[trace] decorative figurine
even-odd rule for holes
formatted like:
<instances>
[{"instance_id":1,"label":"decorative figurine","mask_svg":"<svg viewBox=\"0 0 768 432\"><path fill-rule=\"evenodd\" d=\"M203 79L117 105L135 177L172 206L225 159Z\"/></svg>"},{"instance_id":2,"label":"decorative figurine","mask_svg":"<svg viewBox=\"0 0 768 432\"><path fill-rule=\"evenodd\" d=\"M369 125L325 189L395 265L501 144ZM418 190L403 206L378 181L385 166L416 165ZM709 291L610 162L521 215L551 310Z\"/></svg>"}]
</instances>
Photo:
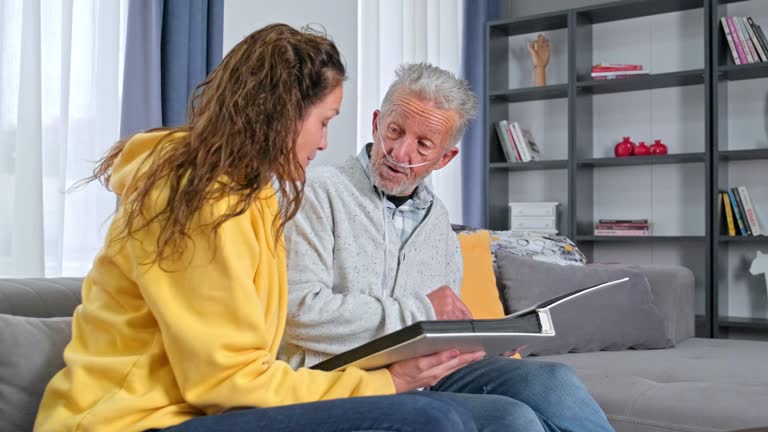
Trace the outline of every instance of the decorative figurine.
<instances>
[{"instance_id":1,"label":"decorative figurine","mask_svg":"<svg viewBox=\"0 0 768 432\"><path fill-rule=\"evenodd\" d=\"M758 250L755 258L752 262L749 271L753 275L764 274L766 283L766 288L768 291L768 254L765 254Z\"/></svg>"},{"instance_id":2,"label":"decorative figurine","mask_svg":"<svg viewBox=\"0 0 768 432\"><path fill-rule=\"evenodd\" d=\"M546 86L546 67L550 58L550 47L549 40L543 34L539 34L536 39L536 40L528 42L528 48L534 67L534 86Z\"/></svg>"},{"instance_id":3,"label":"decorative figurine","mask_svg":"<svg viewBox=\"0 0 768 432\"><path fill-rule=\"evenodd\" d=\"M635 145L631 140L630 142L630 137L624 136L622 141L615 145L614 152L616 157L622 157L634 155Z\"/></svg>"},{"instance_id":4,"label":"decorative figurine","mask_svg":"<svg viewBox=\"0 0 768 432\"><path fill-rule=\"evenodd\" d=\"M644 141L640 141L634 150L634 155L639 156L645 156L650 154L651 152L650 148L646 145Z\"/></svg>"},{"instance_id":5,"label":"decorative figurine","mask_svg":"<svg viewBox=\"0 0 768 432\"><path fill-rule=\"evenodd\" d=\"M650 153L653 155L665 155L669 152L667 146L658 139L657 139L653 142L655 143L650 146Z\"/></svg>"}]
</instances>

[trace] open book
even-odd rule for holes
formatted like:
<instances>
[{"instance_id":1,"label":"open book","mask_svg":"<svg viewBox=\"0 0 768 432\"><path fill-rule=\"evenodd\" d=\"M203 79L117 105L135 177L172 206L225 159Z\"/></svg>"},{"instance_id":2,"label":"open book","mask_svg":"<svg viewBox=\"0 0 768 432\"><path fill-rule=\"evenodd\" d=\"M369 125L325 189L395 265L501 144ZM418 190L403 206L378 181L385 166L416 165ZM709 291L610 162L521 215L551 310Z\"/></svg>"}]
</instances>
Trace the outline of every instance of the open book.
<instances>
[{"instance_id":1,"label":"open book","mask_svg":"<svg viewBox=\"0 0 768 432\"><path fill-rule=\"evenodd\" d=\"M553 314L559 306L578 296L590 295L600 290L629 281L627 277L576 290L566 294L552 298L525 309L514 312L502 319L442 321L420 321L330 358L313 366L313 369L329 371L340 370L350 367L356 367L367 370L379 369L401 360L427 355L449 349L458 349L463 352L483 350L489 356L511 351L544 337L551 337L556 334Z\"/></svg>"}]
</instances>

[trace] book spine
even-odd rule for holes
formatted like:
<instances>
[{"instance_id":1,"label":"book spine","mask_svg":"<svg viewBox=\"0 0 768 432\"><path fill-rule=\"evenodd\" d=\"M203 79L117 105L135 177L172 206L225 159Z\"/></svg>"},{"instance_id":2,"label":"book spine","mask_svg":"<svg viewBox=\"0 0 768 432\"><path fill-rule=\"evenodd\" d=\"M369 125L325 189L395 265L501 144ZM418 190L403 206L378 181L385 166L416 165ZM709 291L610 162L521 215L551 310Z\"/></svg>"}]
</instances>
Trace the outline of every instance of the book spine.
<instances>
[{"instance_id":1,"label":"book spine","mask_svg":"<svg viewBox=\"0 0 768 432\"><path fill-rule=\"evenodd\" d=\"M648 219L599 219L597 223L604 224L648 224Z\"/></svg>"},{"instance_id":2,"label":"book spine","mask_svg":"<svg viewBox=\"0 0 768 432\"><path fill-rule=\"evenodd\" d=\"M744 186L739 186L738 190L741 197L750 226L752 229L752 234L756 236L763 234L758 221L756 213L749 194L747 188Z\"/></svg>"},{"instance_id":3,"label":"book spine","mask_svg":"<svg viewBox=\"0 0 768 432\"><path fill-rule=\"evenodd\" d=\"M731 208L732 208L739 231L742 236L746 236L746 231L743 225L743 221L742 221L736 201L732 191L728 190L727 192L729 196L731 204Z\"/></svg>"},{"instance_id":4,"label":"book spine","mask_svg":"<svg viewBox=\"0 0 768 432\"><path fill-rule=\"evenodd\" d=\"M745 33L743 26L743 22L741 21L740 17L733 16L732 19L740 40L745 57L746 61L744 62L749 64L754 63L754 59L752 58L751 51L749 47L748 38Z\"/></svg>"},{"instance_id":5,"label":"book spine","mask_svg":"<svg viewBox=\"0 0 768 432\"><path fill-rule=\"evenodd\" d=\"M738 208L744 227L747 236L752 236L752 232L748 222L748 220L738 189L735 187L731 189L736 201Z\"/></svg>"},{"instance_id":6,"label":"book spine","mask_svg":"<svg viewBox=\"0 0 768 432\"><path fill-rule=\"evenodd\" d=\"M731 206L730 200L729 196L727 192L721 192L722 202L723 200L725 210L727 226L728 236L734 236L736 235Z\"/></svg>"},{"instance_id":7,"label":"book spine","mask_svg":"<svg viewBox=\"0 0 768 432\"><path fill-rule=\"evenodd\" d=\"M518 122L512 122L512 129L514 133L516 143L519 143L519 149L524 162L532 161L532 157L530 152L526 141L519 126Z\"/></svg>"},{"instance_id":8,"label":"book spine","mask_svg":"<svg viewBox=\"0 0 768 432\"><path fill-rule=\"evenodd\" d=\"M597 229L623 229L621 230L630 229L643 229L647 230L650 227L646 224L604 224L598 223L596 226Z\"/></svg>"},{"instance_id":9,"label":"book spine","mask_svg":"<svg viewBox=\"0 0 768 432\"><path fill-rule=\"evenodd\" d=\"M592 72L604 72L627 71L633 71L642 70L644 66L637 64L606 64L602 65L597 65L592 67Z\"/></svg>"},{"instance_id":10,"label":"book spine","mask_svg":"<svg viewBox=\"0 0 768 432\"><path fill-rule=\"evenodd\" d=\"M507 162L514 162L514 157L510 155L508 138L506 134L505 125L505 121L503 120L496 123L496 129L499 139L500 146L504 154L505 158Z\"/></svg>"},{"instance_id":11,"label":"book spine","mask_svg":"<svg viewBox=\"0 0 768 432\"><path fill-rule=\"evenodd\" d=\"M635 71L595 71L591 73L591 77L606 76L627 76L640 75L649 74L649 71L643 70L639 70Z\"/></svg>"},{"instance_id":12,"label":"book spine","mask_svg":"<svg viewBox=\"0 0 768 432\"><path fill-rule=\"evenodd\" d=\"M762 62L768 62L768 58L758 37L756 33L754 28L754 24L751 17L744 18L746 28L748 32L758 54Z\"/></svg>"},{"instance_id":13,"label":"book spine","mask_svg":"<svg viewBox=\"0 0 768 432\"><path fill-rule=\"evenodd\" d=\"M733 60L736 65L741 64L741 60L739 59L737 51L730 31L727 22L726 17L722 17L721 22L723 29L724 34L732 55Z\"/></svg>"},{"instance_id":14,"label":"book spine","mask_svg":"<svg viewBox=\"0 0 768 432\"><path fill-rule=\"evenodd\" d=\"M748 31L749 26L746 20L746 18L742 17L737 17L737 18L742 29L743 34L752 57L753 63L761 62L760 58Z\"/></svg>"},{"instance_id":15,"label":"book spine","mask_svg":"<svg viewBox=\"0 0 768 432\"><path fill-rule=\"evenodd\" d=\"M649 230L624 230L602 229L594 229L594 235L599 236L649 236Z\"/></svg>"},{"instance_id":16,"label":"book spine","mask_svg":"<svg viewBox=\"0 0 768 432\"><path fill-rule=\"evenodd\" d=\"M766 38L765 34L762 30L761 26L756 24L755 23L756 34L760 40L767 55L768 55L768 38Z\"/></svg>"},{"instance_id":17,"label":"book spine","mask_svg":"<svg viewBox=\"0 0 768 432\"><path fill-rule=\"evenodd\" d=\"M731 34L733 38L734 45L735 45L740 62L740 64L744 64L748 63L747 58L744 52L739 35L732 17L727 15L726 20Z\"/></svg>"},{"instance_id":18,"label":"book spine","mask_svg":"<svg viewBox=\"0 0 768 432\"><path fill-rule=\"evenodd\" d=\"M519 144L515 139L511 124L507 121L505 121L505 127L507 135L516 159L519 162L524 162L522 155L519 149Z\"/></svg>"}]
</instances>

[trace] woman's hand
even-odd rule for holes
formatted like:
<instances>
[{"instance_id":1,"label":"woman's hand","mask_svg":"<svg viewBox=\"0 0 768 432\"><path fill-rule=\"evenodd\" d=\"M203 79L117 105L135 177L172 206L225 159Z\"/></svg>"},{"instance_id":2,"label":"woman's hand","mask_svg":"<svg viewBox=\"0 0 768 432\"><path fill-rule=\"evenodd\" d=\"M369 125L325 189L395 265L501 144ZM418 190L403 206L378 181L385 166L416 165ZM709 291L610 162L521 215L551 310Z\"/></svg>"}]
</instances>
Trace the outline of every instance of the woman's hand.
<instances>
[{"instance_id":1,"label":"woman's hand","mask_svg":"<svg viewBox=\"0 0 768 432\"><path fill-rule=\"evenodd\" d=\"M433 385L444 377L469 364L486 356L484 351L461 353L457 350L448 350L434 354L401 361L393 364L388 368L393 380L396 392L400 393Z\"/></svg>"}]
</instances>

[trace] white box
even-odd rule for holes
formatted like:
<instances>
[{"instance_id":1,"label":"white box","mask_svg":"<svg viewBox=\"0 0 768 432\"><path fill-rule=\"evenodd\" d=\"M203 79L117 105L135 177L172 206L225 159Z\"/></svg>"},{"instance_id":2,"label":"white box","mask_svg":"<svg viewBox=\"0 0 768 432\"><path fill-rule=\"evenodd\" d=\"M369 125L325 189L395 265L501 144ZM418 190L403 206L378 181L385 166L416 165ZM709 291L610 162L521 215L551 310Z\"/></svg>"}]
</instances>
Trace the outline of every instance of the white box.
<instances>
[{"instance_id":1,"label":"white box","mask_svg":"<svg viewBox=\"0 0 768 432\"><path fill-rule=\"evenodd\" d=\"M557 227L555 218L513 218L510 222L510 230L523 231L541 231L539 230L549 231L556 230Z\"/></svg>"},{"instance_id":2,"label":"white box","mask_svg":"<svg viewBox=\"0 0 768 432\"><path fill-rule=\"evenodd\" d=\"M509 202L510 212L510 217L514 218L517 217L556 217L556 208L559 203L555 202Z\"/></svg>"},{"instance_id":3,"label":"white box","mask_svg":"<svg viewBox=\"0 0 768 432\"><path fill-rule=\"evenodd\" d=\"M509 230L516 232L524 232L531 231L552 234L557 234L557 207L559 203L555 202L513 202L509 204L510 209Z\"/></svg>"}]
</instances>

